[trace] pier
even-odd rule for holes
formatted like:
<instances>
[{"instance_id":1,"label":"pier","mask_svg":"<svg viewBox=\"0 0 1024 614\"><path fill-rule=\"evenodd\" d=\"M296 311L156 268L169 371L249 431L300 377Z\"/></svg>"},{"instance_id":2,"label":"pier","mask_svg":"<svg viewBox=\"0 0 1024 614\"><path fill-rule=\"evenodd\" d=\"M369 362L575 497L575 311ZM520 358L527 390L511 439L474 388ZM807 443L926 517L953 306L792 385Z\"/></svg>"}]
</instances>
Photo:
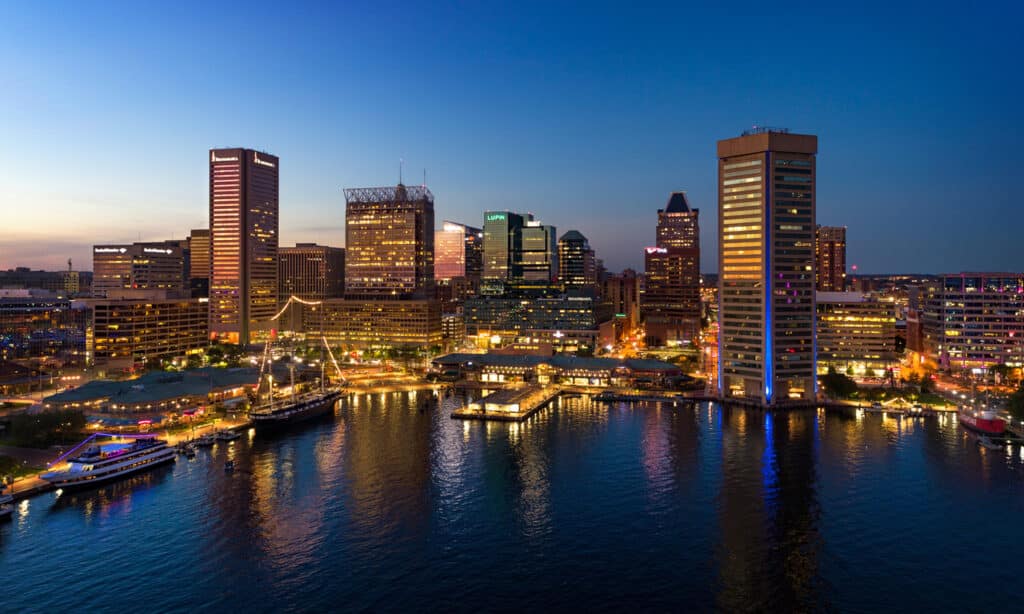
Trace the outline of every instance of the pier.
<instances>
[{"instance_id":1,"label":"pier","mask_svg":"<svg viewBox=\"0 0 1024 614\"><path fill-rule=\"evenodd\" d=\"M562 392L558 386L544 386L537 384L528 384L517 387L499 390L478 400L469 403L463 407L454 411L450 416L455 419L474 419L518 422L526 419L541 409Z\"/></svg>"}]
</instances>

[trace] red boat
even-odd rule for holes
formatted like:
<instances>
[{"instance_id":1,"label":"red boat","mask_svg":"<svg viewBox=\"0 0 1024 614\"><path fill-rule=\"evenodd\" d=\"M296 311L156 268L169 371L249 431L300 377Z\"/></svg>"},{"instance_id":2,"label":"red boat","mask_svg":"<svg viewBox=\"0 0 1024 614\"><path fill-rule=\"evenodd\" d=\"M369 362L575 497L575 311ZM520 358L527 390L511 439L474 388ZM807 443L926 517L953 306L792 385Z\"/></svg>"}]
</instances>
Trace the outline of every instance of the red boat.
<instances>
[{"instance_id":1,"label":"red boat","mask_svg":"<svg viewBox=\"0 0 1024 614\"><path fill-rule=\"evenodd\" d=\"M994 412L990 410L974 411L963 408L958 409L958 417L961 424L965 427L971 430L988 435L1001 435L1005 432L1006 426L1006 422L1002 419L996 416Z\"/></svg>"}]
</instances>

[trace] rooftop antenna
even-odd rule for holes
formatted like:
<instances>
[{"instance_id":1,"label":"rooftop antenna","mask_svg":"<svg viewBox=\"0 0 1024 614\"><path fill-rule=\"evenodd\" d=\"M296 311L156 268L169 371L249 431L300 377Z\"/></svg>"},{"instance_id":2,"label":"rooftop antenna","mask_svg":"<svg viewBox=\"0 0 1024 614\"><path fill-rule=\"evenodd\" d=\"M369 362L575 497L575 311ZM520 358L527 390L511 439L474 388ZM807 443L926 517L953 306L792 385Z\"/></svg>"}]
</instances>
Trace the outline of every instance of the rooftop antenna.
<instances>
[{"instance_id":1,"label":"rooftop antenna","mask_svg":"<svg viewBox=\"0 0 1024 614\"><path fill-rule=\"evenodd\" d=\"M423 187L427 186L426 185L426 170L424 167L423 172Z\"/></svg>"},{"instance_id":2,"label":"rooftop antenna","mask_svg":"<svg viewBox=\"0 0 1024 614\"><path fill-rule=\"evenodd\" d=\"M70 257L67 262L68 266L68 271L71 272L72 270L72 260Z\"/></svg>"},{"instance_id":3,"label":"rooftop antenna","mask_svg":"<svg viewBox=\"0 0 1024 614\"><path fill-rule=\"evenodd\" d=\"M399 183L401 186L402 182L402 174L404 162L404 159L400 158L399 177Z\"/></svg>"}]
</instances>

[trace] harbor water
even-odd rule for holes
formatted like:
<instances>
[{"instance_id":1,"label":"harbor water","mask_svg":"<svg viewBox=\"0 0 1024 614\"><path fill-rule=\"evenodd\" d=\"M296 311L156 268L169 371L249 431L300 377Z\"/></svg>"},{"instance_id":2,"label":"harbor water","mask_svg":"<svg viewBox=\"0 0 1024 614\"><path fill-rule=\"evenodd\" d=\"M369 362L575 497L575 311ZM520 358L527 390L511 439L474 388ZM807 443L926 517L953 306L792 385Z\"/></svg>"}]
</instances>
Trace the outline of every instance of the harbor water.
<instances>
[{"instance_id":1,"label":"harbor water","mask_svg":"<svg viewBox=\"0 0 1024 614\"><path fill-rule=\"evenodd\" d=\"M525 610L821 610L1006 611L1019 609L1024 573L1024 450L1015 445L999 450L984 449L949 416L921 419L815 412L777 413L664 403L602 404L587 397L562 399L520 424L450 420L450 414L465 398L433 399L424 391L354 396L340 402L334 415L276 434L254 433L103 488L72 493L50 493L19 503L11 521L0 524L1 604L9 612L144 609L148 611Z\"/></svg>"}]
</instances>

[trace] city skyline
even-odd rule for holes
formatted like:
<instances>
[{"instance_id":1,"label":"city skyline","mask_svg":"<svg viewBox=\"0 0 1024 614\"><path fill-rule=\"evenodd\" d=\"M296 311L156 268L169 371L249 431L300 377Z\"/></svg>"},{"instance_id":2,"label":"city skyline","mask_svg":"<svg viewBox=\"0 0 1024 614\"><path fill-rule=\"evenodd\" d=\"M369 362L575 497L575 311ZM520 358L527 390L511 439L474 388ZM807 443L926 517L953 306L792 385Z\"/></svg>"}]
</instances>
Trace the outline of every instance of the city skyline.
<instances>
[{"instance_id":1,"label":"city skyline","mask_svg":"<svg viewBox=\"0 0 1024 614\"><path fill-rule=\"evenodd\" d=\"M680 13L661 8L663 19L604 11L489 11L358 6L313 10L324 19L301 19L284 8L243 19L251 30L276 33L259 56L267 75L243 108L223 104L247 82L228 69L251 55L249 45L225 48L218 35L229 17L224 9L203 25L156 8L135 8L122 17L130 24L116 40L81 40L84 32L104 32L117 7L30 7L11 18L0 42L12 94L0 106L10 121L9 142L0 159L10 176L0 202L6 221L0 233L0 270L20 266L63 270L69 256L84 271L92 244L179 239L206 224L206 152L221 145L269 151L281 157L281 245L309 242L343 247L344 187L397 184L399 159L405 159L405 183L421 184L424 166L439 218L482 227L484 210L525 211L558 228L581 230L610 271L643 267L643 246L653 244L652 223L666 193L685 189L693 206L709 213L701 235L703 272L718 271L714 142L764 122L821 137L818 223L849 228L848 263L863 273L1020 269L1008 228L1024 222L1008 190L1020 154L1004 136L1021 85L1004 79L1004 65L990 58L1014 56L998 13L975 13L959 19L934 14L926 27L916 26L910 8L890 10L886 26L873 23L869 6L835 24L832 9L764 18L802 29L817 52L803 61L804 87L784 87L786 49L761 49L751 42L717 45L727 37L727 15L711 7ZM413 34L442 26L445 40L419 54ZM422 94L380 102L382 88L397 82ZM691 25L680 47L669 34L683 18ZM336 41L331 22L357 24ZM558 36L579 20L567 42ZM389 37L374 37L387 24Z\"/></svg>"}]
</instances>

